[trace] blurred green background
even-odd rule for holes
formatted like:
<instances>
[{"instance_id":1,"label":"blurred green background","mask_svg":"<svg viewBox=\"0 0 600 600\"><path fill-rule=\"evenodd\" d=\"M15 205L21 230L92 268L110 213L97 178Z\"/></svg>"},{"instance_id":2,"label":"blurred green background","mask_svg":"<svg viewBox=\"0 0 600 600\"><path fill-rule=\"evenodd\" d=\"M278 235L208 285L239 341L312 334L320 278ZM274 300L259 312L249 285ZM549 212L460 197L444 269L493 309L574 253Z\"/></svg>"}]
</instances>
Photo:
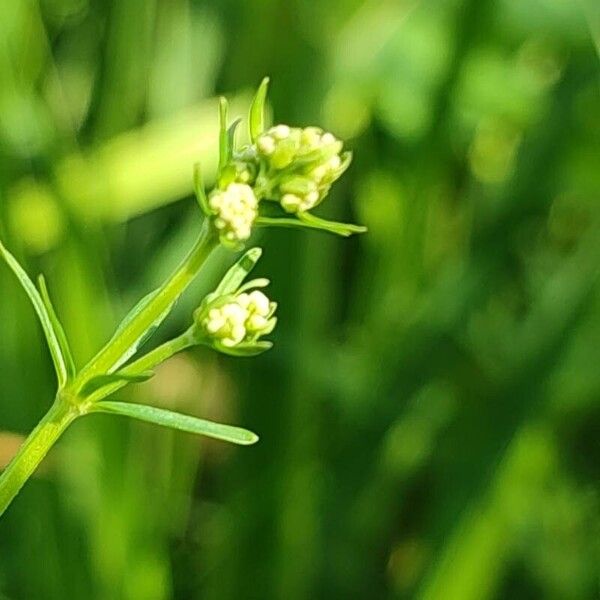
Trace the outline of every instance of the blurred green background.
<instances>
[{"instance_id":1,"label":"blurred green background","mask_svg":"<svg viewBox=\"0 0 600 600\"><path fill-rule=\"evenodd\" d=\"M598 599L600 480L600 78L600 5L592 0L261 0L3 0L0 4L0 235L33 274L45 272L80 365L108 338L118 319L182 257L198 229L199 213L191 196L193 161L202 160L210 181L216 162L216 95L232 97L234 114L246 112L250 93L266 73L272 77L271 105L277 123L322 125L348 141L356 160L320 214L367 224L370 233L346 241L308 232L269 231L256 240L266 248L258 273L272 278L271 295L281 303L275 349L256 360L233 360L197 350L175 358L125 397L249 427L262 435L257 447L238 448L115 418L95 416L73 426L0 522L0 596L1 600L364 599L476 600L501 599ZM54 386L51 364L31 308L8 269L0 268L0 464L4 464L50 404ZM222 251L152 343L182 330L199 300L235 256Z\"/></svg>"}]
</instances>

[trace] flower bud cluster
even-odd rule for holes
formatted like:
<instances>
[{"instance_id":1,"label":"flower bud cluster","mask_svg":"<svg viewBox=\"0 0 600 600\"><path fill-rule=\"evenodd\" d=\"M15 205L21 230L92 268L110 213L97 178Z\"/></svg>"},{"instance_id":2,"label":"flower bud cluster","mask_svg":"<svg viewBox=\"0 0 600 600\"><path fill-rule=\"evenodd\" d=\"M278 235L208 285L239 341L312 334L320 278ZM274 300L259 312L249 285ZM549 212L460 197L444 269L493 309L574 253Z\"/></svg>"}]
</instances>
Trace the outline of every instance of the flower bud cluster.
<instances>
[{"instance_id":1,"label":"flower bud cluster","mask_svg":"<svg viewBox=\"0 0 600 600\"><path fill-rule=\"evenodd\" d=\"M253 190L249 185L242 183L230 183L224 190L216 189L209 195L208 204L214 216L214 225L218 231L222 243L229 245L245 241L250 237L253 223L258 215L258 201Z\"/></svg>"},{"instance_id":2,"label":"flower bud cluster","mask_svg":"<svg viewBox=\"0 0 600 600\"><path fill-rule=\"evenodd\" d=\"M229 302L220 306L209 309L207 316L202 320L202 325L207 334L227 348L232 348L240 344L255 342L259 337L271 333L276 323L276 319L273 315L277 305L269 300L266 295L257 290L248 293L240 293Z\"/></svg>"},{"instance_id":3,"label":"flower bud cluster","mask_svg":"<svg viewBox=\"0 0 600 600\"><path fill-rule=\"evenodd\" d=\"M341 155L343 144L332 134L324 131L318 127L292 128L286 125L276 125L259 136L256 142L258 158L266 163L269 175L278 182L274 190L274 199L278 200L285 211L292 213L303 212L314 208L328 193L331 185L342 173L347 165Z\"/></svg>"}]
</instances>

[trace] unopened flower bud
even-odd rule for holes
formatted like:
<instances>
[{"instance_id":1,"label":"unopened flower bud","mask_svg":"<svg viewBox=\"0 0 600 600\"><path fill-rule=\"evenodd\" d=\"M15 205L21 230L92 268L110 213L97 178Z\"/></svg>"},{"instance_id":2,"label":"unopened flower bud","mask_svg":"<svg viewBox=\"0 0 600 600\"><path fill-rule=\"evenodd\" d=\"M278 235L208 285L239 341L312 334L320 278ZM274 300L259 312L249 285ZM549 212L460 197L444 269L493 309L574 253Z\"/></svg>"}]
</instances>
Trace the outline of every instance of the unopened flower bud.
<instances>
[{"instance_id":1,"label":"unopened flower bud","mask_svg":"<svg viewBox=\"0 0 600 600\"><path fill-rule=\"evenodd\" d=\"M218 231L222 242L229 244L235 244L248 239L252 231L252 226L258 214L258 201L251 187L242 183L230 183L225 190L216 190L209 196L208 205L215 216L214 224Z\"/></svg>"},{"instance_id":2,"label":"unopened flower bud","mask_svg":"<svg viewBox=\"0 0 600 600\"><path fill-rule=\"evenodd\" d=\"M210 338L227 348L233 348L242 344L247 344L255 342L262 336L271 333L276 323L276 318L272 316L276 308L275 303L269 301L266 295L257 290L247 293L242 293L236 296L229 302L220 306L209 308L207 315L202 319L201 325Z\"/></svg>"},{"instance_id":3,"label":"unopened flower bud","mask_svg":"<svg viewBox=\"0 0 600 600\"><path fill-rule=\"evenodd\" d=\"M285 125L276 125L258 137L256 144L258 158L267 164L267 177L277 178L278 185L271 188L273 199L278 200L285 211L291 213L304 212L310 210L319 204L328 193L331 185L342 173L349 162L350 155L339 156L343 145L334 135L317 127L291 128Z\"/></svg>"}]
</instances>

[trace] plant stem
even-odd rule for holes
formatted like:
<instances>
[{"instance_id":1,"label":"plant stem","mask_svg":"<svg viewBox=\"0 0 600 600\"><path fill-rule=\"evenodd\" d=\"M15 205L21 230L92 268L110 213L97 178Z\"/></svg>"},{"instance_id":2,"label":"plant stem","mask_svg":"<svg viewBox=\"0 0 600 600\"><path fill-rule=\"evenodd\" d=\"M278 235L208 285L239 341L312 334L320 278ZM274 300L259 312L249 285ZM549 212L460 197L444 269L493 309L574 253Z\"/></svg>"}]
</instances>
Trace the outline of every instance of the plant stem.
<instances>
[{"instance_id":1,"label":"plant stem","mask_svg":"<svg viewBox=\"0 0 600 600\"><path fill-rule=\"evenodd\" d=\"M96 375L106 373L118 362L123 355L152 325L163 312L168 309L193 280L208 257L219 242L207 221L205 221L198 241L184 260L148 303L119 334L112 339L78 375L71 390L72 398L71 402L64 395L58 395L53 405L22 445L18 453L0 476L0 516L4 513L14 498L39 465L50 449L74 419L86 412L86 407L73 392L78 389L88 380ZM193 343L187 333L159 347L132 364L128 368L150 368ZM122 386L116 383L114 392Z\"/></svg>"},{"instance_id":2,"label":"plant stem","mask_svg":"<svg viewBox=\"0 0 600 600\"><path fill-rule=\"evenodd\" d=\"M80 414L74 405L58 397L52 406L23 444L16 455L4 471L0 477L0 516L4 513L14 498L64 431Z\"/></svg>"},{"instance_id":3,"label":"plant stem","mask_svg":"<svg viewBox=\"0 0 600 600\"><path fill-rule=\"evenodd\" d=\"M198 343L191 334L190 329L181 335L157 347L153 350L120 370L124 374L136 374L151 370L175 354L192 346ZM92 404L112 394L128 385L128 381L117 381L108 386L102 388L87 398L86 402Z\"/></svg>"},{"instance_id":4,"label":"plant stem","mask_svg":"<svg viewBox=\"0 0 600 600\"><path fill-rule=\"evenodd\" d=\"M206 219L203 224L200 237L188 255L151 300L120 333L111 340L92 360L88 365L84 367L77 378L74 388L79 389L84 382L92 377L101 374L108 373L127 351L152 325L161 314L176 300L192 281L210 254L217 245L219 241Z\"/></svg>"}]
</instances>

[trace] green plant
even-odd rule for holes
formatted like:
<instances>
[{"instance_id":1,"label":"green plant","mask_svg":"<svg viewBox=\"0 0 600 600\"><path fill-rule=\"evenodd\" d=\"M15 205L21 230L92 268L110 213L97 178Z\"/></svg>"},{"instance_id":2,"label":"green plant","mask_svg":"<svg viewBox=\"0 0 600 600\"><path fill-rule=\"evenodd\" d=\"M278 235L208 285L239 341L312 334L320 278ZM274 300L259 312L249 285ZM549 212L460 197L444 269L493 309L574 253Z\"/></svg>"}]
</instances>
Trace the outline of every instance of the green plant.
<instances>
[{"instance_id":1,"label":"green plant","mask_svg":"<svg viewBox=\"0 0 600 600\"><path fill-rule=\"evenodd\" d=\"M219 165L215 189L207 196L203 186L200 165L195 166L195 191L204 219L197 242L175 272L158 288L143 298L123 320L108 343L81 369L76 369L65 333L52 304L44 278L40 275L37 288L11 253L0 242L0 254L17 277L30 299L39 318L48 344L58 380L58 388L53 405L27 439L0 478L0 515L4 512L24 484L67 427L79 417L98 412L117 414L242 445L254 444L259 438L248 430L207 421L152 406L105 400L108 396L129 384L151 379L155 367L178 352L195 345L206 345L233 356L252 356L269 349L272 343L261 339L272 331L276 322L274 315L276 306L258 289L267 286L268 280L258 279L243 283L262 253L260 248L251 248L227 271L218 287L201 302L187 331L133 361L143 345L165 319L182 293L201 270L207 258L217 246L222 245L234 250L242 250L255 226L275 226L317 229L344 236L363 231L363 227L323 220L310 213L327 195L333 182L341 176L352 160L349 152L342 153L342 143L331 134L314 127L301 129L281 125L265 130L264 113L268 82L266 77L259 87L250 109L249 120L250 143L240 148L236 145L236 130L240 119L228 127L228 104L224 98L220 103Z\"/></svg>"}]
</instances>

